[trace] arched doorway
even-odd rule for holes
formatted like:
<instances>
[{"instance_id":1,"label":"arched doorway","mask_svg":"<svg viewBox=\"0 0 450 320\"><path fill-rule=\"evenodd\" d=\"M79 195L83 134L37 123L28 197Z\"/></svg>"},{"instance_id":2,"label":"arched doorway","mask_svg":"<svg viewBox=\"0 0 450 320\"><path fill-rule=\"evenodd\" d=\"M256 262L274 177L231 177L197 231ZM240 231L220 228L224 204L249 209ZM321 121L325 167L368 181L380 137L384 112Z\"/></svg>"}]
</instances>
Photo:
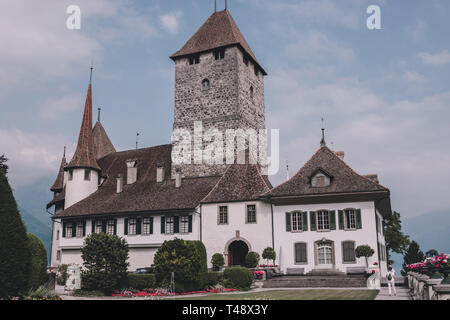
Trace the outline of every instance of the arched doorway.
<instances>
[{"instance_id":1,"label":"arched doorway","mask_svg":"<svg viewBox=\"0 0 450 320\"><path fill-rule=\"evenodd\" d=\"M231 242L228 247L228 264L229 266L238 265L244 266L245 264L245 258L248 252L249 252L249 248L248 246L244 241L240 240L236 240L232 242Z\"/></svg>"},{"instance_id":2,"label":"arched doorway","mask_svg":"<svg viewBox=\"0 0 450 320\"><path fill-rule=\"evenodd\" d=\"M322 269L330 269L334 268L335 261L334 242L326 239L321 239L323 240L316 241L315 244L315 257L316 267Z\"/></svg>"}]
</instances>

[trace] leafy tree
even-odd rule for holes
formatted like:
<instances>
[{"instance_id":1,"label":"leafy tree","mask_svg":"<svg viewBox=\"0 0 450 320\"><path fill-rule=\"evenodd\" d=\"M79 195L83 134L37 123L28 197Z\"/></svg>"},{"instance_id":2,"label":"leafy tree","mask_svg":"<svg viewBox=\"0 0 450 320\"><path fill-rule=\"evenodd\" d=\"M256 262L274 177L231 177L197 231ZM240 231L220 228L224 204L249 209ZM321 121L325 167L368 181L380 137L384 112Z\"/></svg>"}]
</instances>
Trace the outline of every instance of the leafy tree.
<instances>
[{"instance_id":1,"label":"leafy tree","mask_svg":"<svg viewBox=\"0 0 450 320\"><path fill-rule=\"evenodd\" d=\"M66 264L60 264L57 269L57 273L56 282L58 285L63 286L65 285L68 278L68 271L67 273L68 265Z\"/></svg>"},{"instance_id":2,"label":"leafy tree","mask_svg":"<svg viewBox=\"0 0 450 320\"><path fill-rule=\"evenodd\" d=\"M257 267L259 262L260 258L259 254L255 252L248 252L245 259L245 266L248 268L253 268Z\"/></svg>"},{"instance_id":3,"label":"leafy tree","mask_svg":"<svg viewBox=\"0 0 450 320\"><path fill-rule=\"evenodd\" d=\"M37 289L41 286L45 284L47 276L46 270L47 264L47 255L45 247L41 240L36 236L32 234L28 234L28 245L30 250L31 256L31 264L29 282L29 289Z\"/></svg>"},{"instance_id":4,"label":"leafy tree","mask_svg":"<svg viewBox=\"0 0 450 320\"><path fill-rule=\"evenodd\" d=\"M90 235L86 238L84 246L81 250L83 262L82 279L82 288L88 290L99 290L106 294L110 294L113 290L120 289L127 279L127 269L129 265L127 261L129 256L129 249L125 240L117 236L104 233L95 233Z\"/></svg>"},{"instance_id":5,"label":"leafy tree","mask_svg":"<svg viewBox=\"0 0 450 320\"><path fill-rule=\"evenodd\" d=\"M272 260L273 262L273 264L275 264L276 254L275 250L271 247L266 247L268 248L265 248L262 254L262 258L268 260Z\"/></svg>"},{"instance_id":6,"label":"leafy tree","mask_svg":"<svg viewBox=\"0 0 450 320\"><path fill-rule=\"evenodd\" d=\"M7 175L8 171L8 167L9 168L7 164L6 163L8 160L3 153L0 157L0 171L4 173L4 175Z\"/></svg>"},{"instance_id":7,"label":"leafy tree","mask_svg":"<svg viewBox=\"0 0 450 320\"><path fill-rule=\"evenodd\" d=\"M431 249L429 250L425 253L426 257L434 257L438 255L439 255L438 251L434 249Z\"/></svg>"},{"instance_id":8,"label":"leafy tree","mask_svg":"<svg viewBox=\"0 0 450 320\"><path fill-rule=\"evenodd\" d=\"M358 246L355 250L355 253L356 257L360 258L361 257L365 257L366 262L366 266L368 266L368 258L372 256L375 252L370 246L366 245L360 245L362 246Z\"/></svg>"},{"instance_id":9,"label":"leafy tree","mask_svg":"<svg viewBox=\"0 0 450 320\"><path fill-rule=\"evenodd\" d=\"M419 244L415 241L411 241L411 242L404 256L404 264L410 264L419 262L424 261L425 257L424 253L420 250L420 248Z\"/></svg>"},{"instance_id":10,"label":"leafy tree","mask_svg":"<svg viewBox=\"0 0 450 320\"><path fill-rule=\"evenodd\" d=\"M225 286L237 289L248 290L253 282L254 278L252 271L244 267L232 267L225 269L223 277L224 277Z\"/></svg>"},{"instance_id":11,"label":"leafy tree","mask_svg":"<svg viewBox=\"0 0 450 320\"><path fill-rule=\"evenodd\" d=\"M25 292L28 288L28 279L30 262L31 258L28 243L27 232L18 210L17 205L5 174L0 169L0 298L4 298L17 295Z\"/></svg>"},{"instance_id":12,"label":"leafy tree","mask_svg":"<svg viewBox=\"0 0 450 320\"><path fill-rule=\"evenodd\" d=\"M175 279L175 291L180 292L194 290L198 289L200 285L200 274L202 271L201 259L198 251L193 244L188 241L176 238L176 239L164 242L155 255L154 260L155 272L157 283L165 287L169 287L171 283L171 279L172 273L174 273Z\"/></svg>"},{"instance_id":13,"label":"leafy tree","mask_svg":"<svg viewBox=\"0 0 450 320\"><path fill-rule=\"evenodd\" d=\"M213 271L219 271L221 267L223 267L225 263L225 260L223 255L219 253L216 253L212 256L211 263L213 266Z\"/></svg>"},{"instance_id":14,"label":"leafy tree","mask_svg":"<svg viewBox=\"0 0 450 320\"><path fill-rule=\"evenodd\" d=\"M394 211L390 217L385 220L385 224L384 233L386 245L387 257L387 264L393 264L393 262L390 258L390 251L400 254L404 254L409 246L409 235L404 235L401 229L401 224L402 224L401 220L400 213Z\"/></svg>"}]
</instances>

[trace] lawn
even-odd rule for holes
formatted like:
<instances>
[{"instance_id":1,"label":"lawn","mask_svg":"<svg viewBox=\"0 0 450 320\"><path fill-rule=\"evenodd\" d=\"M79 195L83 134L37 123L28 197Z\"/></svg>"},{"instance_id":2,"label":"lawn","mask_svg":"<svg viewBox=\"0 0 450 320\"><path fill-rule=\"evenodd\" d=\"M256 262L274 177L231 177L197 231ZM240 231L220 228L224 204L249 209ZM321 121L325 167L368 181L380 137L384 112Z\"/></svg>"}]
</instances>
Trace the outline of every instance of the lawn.
<instances>
[{"instance_id":1,"label":"lawn","mask_svg":"<svg viewBox=\"0 0 450 320\"><path fill-rule=\"evenodd\" d=\"M200 297L186 298L186 300L374 300L379 291L377 290L276 290L270 291L236 294L213 294Z\"/></svg>"}]
</instances>

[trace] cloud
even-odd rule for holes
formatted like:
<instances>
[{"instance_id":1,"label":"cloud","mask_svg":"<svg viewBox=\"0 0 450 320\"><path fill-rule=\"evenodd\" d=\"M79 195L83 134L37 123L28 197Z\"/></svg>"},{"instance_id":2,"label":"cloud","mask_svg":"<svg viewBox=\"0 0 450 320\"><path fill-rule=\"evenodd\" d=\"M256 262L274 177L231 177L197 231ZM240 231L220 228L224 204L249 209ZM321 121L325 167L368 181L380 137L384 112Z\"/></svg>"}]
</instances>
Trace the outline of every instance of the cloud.
<instances>
[{"instance_id":1,"label":"cloud","mask_svg":"<svg viewBox=\"0 0 450 320\"><path fill-rule=\"evenodd\" d=\"M182 12L180 11L174 11L176 12L172 12L159 16L159 21L162 27L170 33L175 34L177 34L179 30L180 23L182 16Z\"/></svg>"},{"instance_id":2,"label":"cloud","mask_svg":"<svg viewBox=\"0 0 450 320\"><path fill-rule=\"evenodd\" d=\"M450 53L447 49L435 54L427 53L419 53L418 55L422 62L426 64L430 64L434 66L437 66L445 64L450 63Z\"/></svg>"},{"instance_id":3,"label":"cloud","mask_svg":"<svg viewBox=\"0 0 450 320\"><path fill-rule=\"evenodd\" d=\"M410 82L422 83L426 82L426 78L418 73L413 71L407 71L402 75L403 80Z\"/></svg>"},{"instance_id":4,"label":"cloud","mask_svg":"<svg viewBox=\"0 0 450 320\"><path fill-rule=\"evenodd\" d=\"M56 98L52 98L45 101L39 109L39 115L42 119L47 120L56 120L60 119L63 114L72 112L76 110L81 110L84 104L84 100L83 95L74 93L69 93L62 97Z\"/></svg>"}]
</instances>

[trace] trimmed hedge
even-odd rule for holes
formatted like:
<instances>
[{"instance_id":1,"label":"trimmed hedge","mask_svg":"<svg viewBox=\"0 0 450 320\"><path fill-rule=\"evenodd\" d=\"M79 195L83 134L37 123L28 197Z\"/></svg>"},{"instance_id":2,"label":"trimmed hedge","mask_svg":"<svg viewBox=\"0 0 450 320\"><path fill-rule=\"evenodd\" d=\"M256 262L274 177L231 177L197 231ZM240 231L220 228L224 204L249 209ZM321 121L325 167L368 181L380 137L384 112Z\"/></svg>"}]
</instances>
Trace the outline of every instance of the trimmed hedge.
<instances>
[{"instance_id":1,"label":"trimmed hedge","mask_svg":"<svg viewBox=\"0 0 450 320\"><path fill-rule=\"evenodd\" d=\"M236 289L247 290L249 289L254 279L254 275L253 275L252 271L244 267L233 267L225 269L223 276L224 278L224 284L229 287Z\"/></svg>"},{"instance_id":2,"label":"trimmed hedge","mask_svg":"<svg viewBox=\"0 0 450 320\"><path fill-rule=\"evenodd\" d=\"M199 289L206 289L206 288L214 286L222 282L223 282L223 272L206 272L208 273L204 273L200 274L200 278L201 288Z\"/></svg>"},{"instance_id":3,"label":"trimmed hedge","mask_svg":"<svg viewBox=\"0 0 450 320\"><path fill-rule=\"evenodd\" d=\"M204 242L198 241L186 241L192 244L194 244L193 245L199 254L201 267L200 272L206 272L208 271L207 262L207 253L206 248L203 243Z\"/></svg>"},{"instance_id":4,"label":"trimmed hedge","mask_svg":"<svg viewBox=\"0 0 450 320\"><path fill-rule=\"evenodd\" d=\"M154 274L128 274L128 287L129 287L136 290L151 289L157 288L156 287L156 278Z\"/></svg>"},{"instance_id":5,"label":"trimmed hedge","mask_svg":"<svg viewBox=\"0 0 450 320\"><path fill-rule=\"evenodd\" d=\"M47 277L46 266L47 268L47 254L44 245L40 239L36 236L32 234L28 234L28 245L31 252L31 262L30 267L29 288L35 290L46 283Z\"/></svg>"},{"instance_id":6,"label":"trimmed hedge","mask_svg":"<svg viewBox=\"0 0 450 320\"><path fill-rule=\"evenodd\" d=\"M211 263L213 267L213 271L219 271L221 267L223 267L225 263L224 257L223 255L219 253L216 253L212 256Z\"/></svg>"},{"instance_id":7,"label":"trimmed hedge","mask_svg":"<svg viewBox=\"0 0 450 320\"><path fill-rule=\"evenodd\" d=\"M245 259L245 266L248 268L255 268L258 266L260 258L259 254L255 252L248 252Z\"/></svg>"}]
</instances>

